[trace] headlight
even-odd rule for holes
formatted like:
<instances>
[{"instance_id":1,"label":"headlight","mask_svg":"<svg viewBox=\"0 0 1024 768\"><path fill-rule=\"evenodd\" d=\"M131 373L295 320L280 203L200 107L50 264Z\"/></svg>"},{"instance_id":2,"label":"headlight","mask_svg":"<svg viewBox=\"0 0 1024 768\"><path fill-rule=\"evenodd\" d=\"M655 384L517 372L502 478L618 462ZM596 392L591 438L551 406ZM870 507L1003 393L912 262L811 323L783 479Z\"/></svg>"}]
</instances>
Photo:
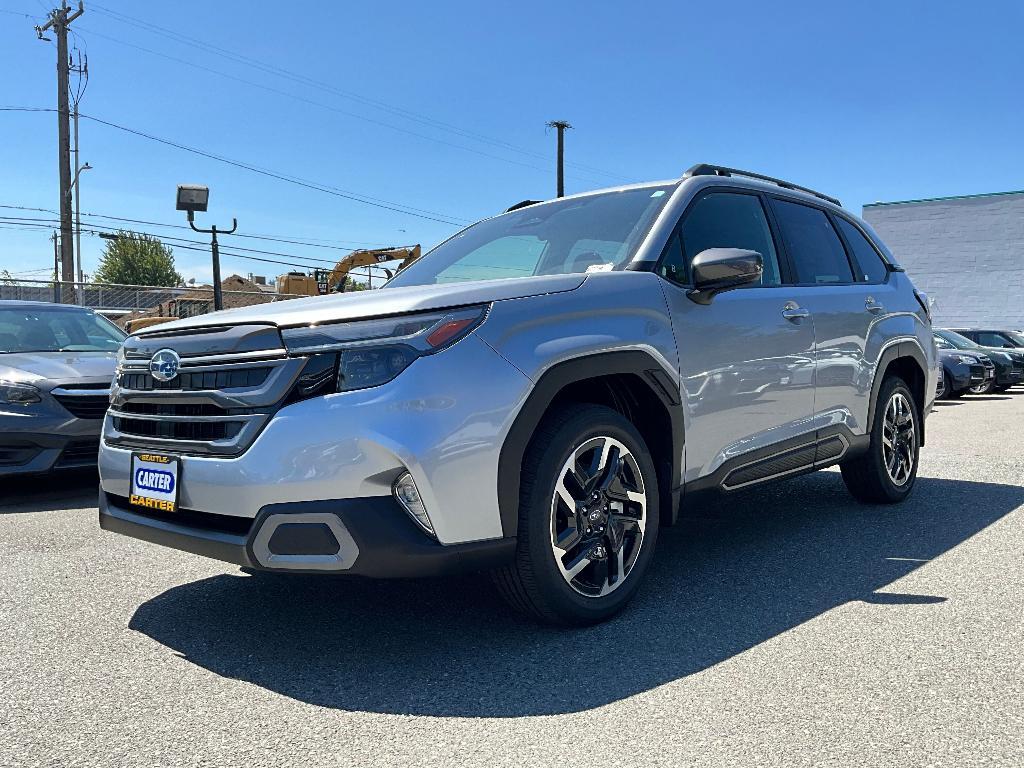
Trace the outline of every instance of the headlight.
<instances>
[{"instance_id":1,"label":"headlight","mask_svg":"<svg viewBox=\"0 0 1024 768\"><path fill-rule=\"evenodd\" d=\"M26 384L21 384L12 382L0 381L0 405L13 405L22 406L31 404L41 402L40 392L36 387Z\"/></svg>"},{"instance_id":2,"label":"headlight","mask_svg":"<svg viewBox=\"0 0 1024 768\"><path fill-rule=\"evenodd\" d=\"M978 358L968 355L957 355L959 362L967 364L977 364L980 362Z\"/></svg>"},{"instance_id":3,"label":"headlight","mask_svg":"<svg viewBox=\"0 0 1024 768\"><path fill-rule=\"evenodd\" d=\"M377 386L393 379L419 357L435 353L451 345L468 334L484 320L487 306L394 317L371 320L318 325L285 329L281 333L290 355L315 355L320 358L323 353L338 352L336 391L346 391Z\"/></svg>"}]
</instances>

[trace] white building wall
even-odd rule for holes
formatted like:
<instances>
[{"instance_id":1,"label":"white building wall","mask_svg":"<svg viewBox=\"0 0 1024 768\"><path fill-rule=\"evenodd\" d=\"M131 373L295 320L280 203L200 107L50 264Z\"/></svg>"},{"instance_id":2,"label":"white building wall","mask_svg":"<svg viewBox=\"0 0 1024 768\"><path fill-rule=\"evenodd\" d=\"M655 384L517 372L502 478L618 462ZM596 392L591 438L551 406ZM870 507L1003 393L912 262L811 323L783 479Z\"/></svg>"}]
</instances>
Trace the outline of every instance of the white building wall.
<instances>
[{"instance_id":1,"label":"white building wall","mask_svg":"<svg viewBox=\"0 0 1024 768\"><path fill-rule=\"evenodd\" d=\"M933 302L932 311L936 326L989 326L1016 329L1024 328L1024 192L1009 193L913 202L871 204L864 206L863 217L877 232L911 277L918 289L927 293Z\"/></svg>"}]
</instances>

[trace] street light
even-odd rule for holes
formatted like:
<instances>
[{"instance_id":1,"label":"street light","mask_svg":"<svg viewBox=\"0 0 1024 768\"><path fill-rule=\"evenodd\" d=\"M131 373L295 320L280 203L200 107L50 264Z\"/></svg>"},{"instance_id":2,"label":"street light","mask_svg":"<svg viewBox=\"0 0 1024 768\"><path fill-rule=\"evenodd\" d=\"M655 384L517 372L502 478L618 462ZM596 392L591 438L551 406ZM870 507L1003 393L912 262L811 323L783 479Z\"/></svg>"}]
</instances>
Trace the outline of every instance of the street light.
<instances>
[{"instance_id":1,"label":"street light","mask_svg":"<svg viewBox=\"0 0 1024 768\"><path fill-rule=\"evenodd\" d=\"M75 236L76 240L75 244L76 264L76 279L79 284L77 292L78 300L78 304L82 305L83 289L83 279L81 245L80 208L80 188L75 194ZM79 180L79 176L82 171L92 170L92 166L88 162L77 168L74 179L69 190L69 194L76 188ZM76 153L76 164L78 157Z\"/></svg>"},{"instance_id":2,"label":"street light","mask_svg":"<svg viewBox=\"0 0 1024 768\"><path fill-rule=\"evenodd\" d=\"M218 230L215 225L208 229L197 228L194 223L194 213L207 211L209 195L209 188L201 185L178 185L177 190L177 196L176 209L186 211L189 224L194 231L212 235L211 243L212 255L215 311L223 309L222 287L220 274L219 251L217 236ZM233 218L232 229L219 231L223 234L233 234L237 228L237 219Z\"/></svg>"}]
</instances>

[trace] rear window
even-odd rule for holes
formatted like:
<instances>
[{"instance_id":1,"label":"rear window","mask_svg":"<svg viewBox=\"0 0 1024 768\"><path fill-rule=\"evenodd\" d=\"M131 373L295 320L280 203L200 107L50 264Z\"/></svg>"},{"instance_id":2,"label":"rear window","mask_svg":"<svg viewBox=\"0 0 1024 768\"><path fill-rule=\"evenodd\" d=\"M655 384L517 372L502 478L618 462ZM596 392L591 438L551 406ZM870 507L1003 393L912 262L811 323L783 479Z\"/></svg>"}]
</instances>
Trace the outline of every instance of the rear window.
<instances>
[{"instance_id":1,"label":"rear window","mask_svg":"<svg viewBox=\"0 0 1024 768\"><path fill-rule=\"evenodd\" d=\"M794 264L798 283L809 284L825 284L848 283L853 281L853 273L844 248L835 230L824 212L816 208L783 200L773 199L773 205L786 247Z\"/></svg>"},{"instance_id":2,"label":"rear window","mask_svg":"<svg viewBox=\"0 0 1024 768\"><path fill-rule=\"evenodd\" d=\"M856 226L841 217L837 217L838 225L852 251L860 272L857 279L872 283L880 283L885 281L888 271L886 266L877 252Z\"/></svg>"}]
</instances>

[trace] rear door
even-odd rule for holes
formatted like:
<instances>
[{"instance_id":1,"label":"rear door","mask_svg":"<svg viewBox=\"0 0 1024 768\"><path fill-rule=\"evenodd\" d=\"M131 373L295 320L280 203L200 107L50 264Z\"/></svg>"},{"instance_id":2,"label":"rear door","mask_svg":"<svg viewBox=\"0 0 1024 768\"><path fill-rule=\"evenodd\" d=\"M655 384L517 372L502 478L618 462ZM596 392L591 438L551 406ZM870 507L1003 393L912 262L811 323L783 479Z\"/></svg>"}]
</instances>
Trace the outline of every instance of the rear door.
<instances>
[{"instance_id":1,"label":"rear door","mask_svg":"<svg viewBox=\"0 0 1024 768\"><path fill-rule=\"evenodd\" d=\"M725 461L810 432L813 403L813 321L785 284L785 276L760 193L717 187L700 193L685 211L657 267L664 279L680 354L682 399L688 412L685 479L689 481L715 473ZM761 284L719 294L707 305L697 304L686 296L691 283L690 264L698 253L713 246L752 249L762 254L765 266Z\"/></svg>"},{"instance_id":2,"label":"rear door","mask_svg":"<svg viewBox=\"0 0 1024 768\"><path fill-rule=\"evenodd\" d=\"M865 432L873 369L868 361L876 359L880 351L869 349L872 324L884 315L888 287L883 283L868 282L867 278L876 279L880 276L872 264L868 272L862 271L847 249L838 229L842 224L823 208L774 195L771 202L796 285L804 290L803 298L814 319L815 337L816 384L814 410L817 425L823 428L843 426L858 434Z\"/></svg>"}]
</instances>

